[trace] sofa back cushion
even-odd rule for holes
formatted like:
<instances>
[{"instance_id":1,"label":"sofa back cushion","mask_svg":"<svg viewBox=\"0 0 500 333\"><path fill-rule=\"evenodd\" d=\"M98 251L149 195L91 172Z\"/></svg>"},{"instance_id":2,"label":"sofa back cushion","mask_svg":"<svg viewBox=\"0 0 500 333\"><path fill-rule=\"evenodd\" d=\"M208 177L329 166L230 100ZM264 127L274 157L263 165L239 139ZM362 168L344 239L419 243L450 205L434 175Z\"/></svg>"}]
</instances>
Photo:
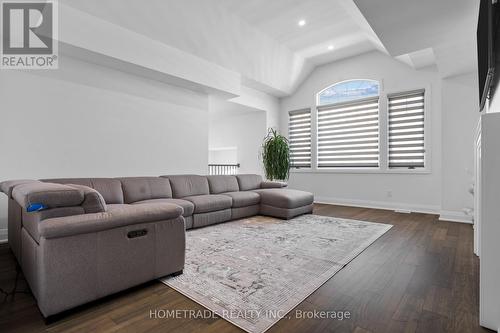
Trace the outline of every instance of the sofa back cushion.
<instances>
[{"instance_id":1,"label":"sofa back cushion","mask_svg":"<svg viewBox=\"0 0 500 333\"><path fill-rule=\"evenodd\" d=\"M170 176L161 176L167 178L170 182L171 186L174 199L175 198L181 198L189 196L202 195L209 194L209 188L208 181L206 176L192 175L172 175Z\"/></svg>"},{"instance_id":2,"label":"sofa back cushion","mask_svg":"<svg viewBox=\"0 0 500 333\"><path fill-rule=\"evenodd\" d=\"M40 181L47 182L63 184L70 184L81 185L89 187L94 189L100 193L103 197L107 205L108 204L123 204L124 202L122 187L120 180L112 178L62 178L58 179L43 179Z\"/></svg>"},{"instance_id":3,"label":"sofa back cushion","mask_svg":"<svg viewBox=\"0 0 500 333\"><path fill-rule=\"evenodd\" d=\"M262 180L262 176L255 174L242 174L240 175L236 175L240 191L244 191L258 189L261 187Z\"/></svg>"},{"instance_id":4,"label":"sofa back cushion","mask_svg":"<svg viewBox=\"0 0 500 333\"><path fill-rule=\"evenodd\" d=\"M234 192L239 191L238 181L235 176L229 175L215 175L211 176L206 176L209 184L209 189L211 194L217 194L227 192Z\"/></svg>"},{"instance_id":5,"label":"sofa back cushion","mask_svg":"<svg viewBox=\"0 0 500 333\"><path fill-rule=\"evenodd\" d=\"M172 198L172 190L168 179L159 177L127 177L125 178L120 178L122 185L124 201L127 204L139 201L157 199Z\"/></svg>"}]
</instances>

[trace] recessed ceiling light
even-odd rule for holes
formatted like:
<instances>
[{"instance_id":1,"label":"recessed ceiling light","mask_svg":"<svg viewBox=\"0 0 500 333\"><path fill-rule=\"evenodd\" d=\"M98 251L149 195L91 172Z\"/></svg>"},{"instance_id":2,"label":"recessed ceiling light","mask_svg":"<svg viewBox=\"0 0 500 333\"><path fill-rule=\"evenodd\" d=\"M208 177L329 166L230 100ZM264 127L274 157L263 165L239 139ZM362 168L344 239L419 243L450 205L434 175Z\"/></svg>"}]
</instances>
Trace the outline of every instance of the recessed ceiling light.
<instances>
[{"instance_id":1,"label":"recessed ceiling light","mask_svg":"<svg viewBox=\"0 0 500 333\"><path fill-rule=\"evenodd\" d=\"M303 20L298 21L298 25L300 26L304 26L306 23L306 21L302 19Z\"/></svg>"},{"instance_id":2,"label":"recessed ceiling light","mask_svg":"<svg viewBox=\"0 0 500 333\"><path fill-rule=\"evenodd\" d=\"M328 48L328 50L333 50L334 48L334 46L333 45L329 45Z\"/></svg>"}]
</instances>

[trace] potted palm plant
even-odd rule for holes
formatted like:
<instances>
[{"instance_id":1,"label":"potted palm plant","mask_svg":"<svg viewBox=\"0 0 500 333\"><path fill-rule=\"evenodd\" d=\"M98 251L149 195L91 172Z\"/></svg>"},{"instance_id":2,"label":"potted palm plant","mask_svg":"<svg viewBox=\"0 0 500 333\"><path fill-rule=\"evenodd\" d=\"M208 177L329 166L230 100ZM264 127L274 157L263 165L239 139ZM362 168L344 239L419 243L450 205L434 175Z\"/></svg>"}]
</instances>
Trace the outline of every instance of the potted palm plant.
<instances>
[{"instance_id":1,"label":"potted palm plant","mask_svg":"<svg viewBox=\"0 0 500 333\"><path fill-rule=\"evenodd\" d=\"M262 147L262 157L264 168L266 178L270 180L277 180L284 181L289 179L290 159L289 142L287 138L279 133L274 129L270 128L267 135L264 139Z\"/></svg>"}]
</instances>

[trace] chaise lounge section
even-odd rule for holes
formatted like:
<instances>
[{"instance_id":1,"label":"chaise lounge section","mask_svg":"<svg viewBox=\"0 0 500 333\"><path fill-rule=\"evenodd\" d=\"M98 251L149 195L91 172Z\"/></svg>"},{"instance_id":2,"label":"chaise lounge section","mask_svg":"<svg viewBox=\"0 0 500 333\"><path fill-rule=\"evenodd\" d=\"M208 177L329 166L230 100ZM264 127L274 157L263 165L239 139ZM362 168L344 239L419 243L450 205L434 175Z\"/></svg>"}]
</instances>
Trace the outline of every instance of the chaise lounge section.
<instances>
[{"instance_id":1,"label":"chaise lounge section","mask_svg":"<svg viewBox=\"0 0 500 333\"><path fill-rule=\"evenodd\" d=\"M6 181L0 184L0 188L8 197L8 230L9 244L24 273L43 315L47 317L116 292L168 275L182 273L185 259L185 230L260 214L287 219L303 214L312 212L313 194L306 192L287 189L284 183L263 181L260 175L211 176L189 175L169 175L157 177L81 178Z\"/></svg>"},{"instance_id":2,"label":"chaise lounge section","mask_svg":"<svg viewBox=\"0 0 500 333\"><path fill-rule=\"evenodd\" d=\"M312 193L297 190L285 189L285 184L278 182L263 182L261 176L257 175L240 175L236 176L240 190L246 192L251 191L258 194L260 198L259 214L278 218L289 219L302 214L312 213L314 197Z\"/></svg>"}]
</instances>

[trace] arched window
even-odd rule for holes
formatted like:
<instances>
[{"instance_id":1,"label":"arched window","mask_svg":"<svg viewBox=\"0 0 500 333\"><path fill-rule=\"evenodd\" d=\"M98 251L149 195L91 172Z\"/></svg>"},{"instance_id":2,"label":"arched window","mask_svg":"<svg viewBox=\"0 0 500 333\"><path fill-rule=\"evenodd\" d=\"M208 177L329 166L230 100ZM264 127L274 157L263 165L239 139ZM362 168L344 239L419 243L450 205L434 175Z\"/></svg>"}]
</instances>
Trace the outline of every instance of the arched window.
<instances>
[{"instance_id":1,"label":"arched window","mask_svg":"<svg viewBox=\"0 0 500 333\"><path fill-rule=\"evenodd\" d=\"M330 86L318 93L317 104L319 106L338 103L351 101L371 97L379 96L379 82L374 80L362 79L343 81Z\"/></svg>"}]
</instances>

